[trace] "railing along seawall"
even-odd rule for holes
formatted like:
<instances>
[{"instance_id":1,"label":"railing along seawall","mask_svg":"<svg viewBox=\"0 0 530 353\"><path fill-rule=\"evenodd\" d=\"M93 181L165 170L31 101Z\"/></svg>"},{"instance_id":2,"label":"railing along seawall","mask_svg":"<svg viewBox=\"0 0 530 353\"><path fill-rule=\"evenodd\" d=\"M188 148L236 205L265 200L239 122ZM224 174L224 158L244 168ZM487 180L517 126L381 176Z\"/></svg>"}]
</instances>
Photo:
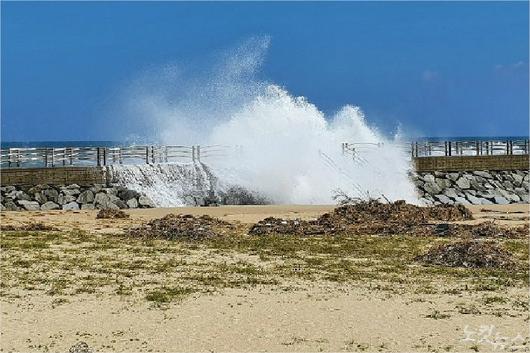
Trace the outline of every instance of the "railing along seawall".
<instances>
[{"instance_id":1,"label":"railing along seawall","mask_svg":"<svg viewBox=\"0 0 530 353\"><path fill-rule=\"evenodd\" d=\"M140 164L145 163L149 164L175 162L199 161L203 158L213 158L227 156L232 147L219 145L203 146L195 145L191 146L175 145L156 146L151 144L144 146L114 147L75 147L53 148L44 147L36 148L9 148L1 149L1 168L31 167L41 167L86 166L105 166L119 164Z\"/></svg>"}]
</instances>

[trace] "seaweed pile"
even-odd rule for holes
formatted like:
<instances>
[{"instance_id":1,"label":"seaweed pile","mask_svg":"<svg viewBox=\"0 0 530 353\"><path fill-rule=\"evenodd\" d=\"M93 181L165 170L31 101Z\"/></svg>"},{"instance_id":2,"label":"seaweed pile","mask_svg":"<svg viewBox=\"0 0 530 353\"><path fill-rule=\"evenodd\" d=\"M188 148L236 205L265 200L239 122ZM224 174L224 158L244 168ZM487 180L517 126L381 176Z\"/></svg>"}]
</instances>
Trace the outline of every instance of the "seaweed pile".
<instances>
[{"instance_id":1,"label":"seaweed pile","mask_svg":"<svg viewBox=\"0 0 530 353\"><path fill-rule=\"evenodd\" d=\"M317 235L343 233L355 235L370 234L390 235L394 234L413 235L419 236L436 235L439 227L438 222L459 221L472 219L471 211L461 205L442 205L431 207L421 207L405 203L404 201L397 201L393 203L384 203L374 200L369 201L362 201L338 207L332 212L324 214L317 219L308 221L302 220L287 220L276 218L267 218L253 225L249 233L253 235L282 234L307 235Z\"/></svg>"},{"instance_id":2,"label":"seaweed pile","mask_svg":"<svg viewBox=\"0 0 530 353\"><path fill-rule=\"evenodd\" d=\"M429 264L446 266L451 267L480 268L501 268L509 270L513 268L515 263L512 257L511 253L495 242L468 239L453 243L440 245L432 248L425 254L417 257L416 260Z\"/></svg>"},{"instance_id":3,"label":"seaweed pile","mask_svg":"<svg viewBox=\"0 0 530 353\"><path fill-rule=\"evenodd\" d=\"M121 210L117 209L105 208L107 209L101 209L96 216L97 219L120 219L129 218L128 214Z\"/></svg>"},{"instance_id":4,"label":"seaweed pile","mask_svg":"<svg viewBox=\"0 0 530 353\"><path fill-rule=\"evenodd\" d=\"M235 227L227 222L205 215L197 217L192 215L176 214L170 214L158 219L152 220L128 231L129 236L145 238L159 238L173 240L178 239L201 240L225 235L229 231Z\"/></svg>"},{"instance_id":5,"label":"seaweed pile","mask_svg":"<svg viewBox=\"0 0 530 353\"><path fill-rule=\"evenodd\" d=\"M0 227L0 231L54 231L58 230L54 227L47 225L42 222L31 222L26 224L18 225L5 225L1 224Z\"/></svg>"}]
</instances>

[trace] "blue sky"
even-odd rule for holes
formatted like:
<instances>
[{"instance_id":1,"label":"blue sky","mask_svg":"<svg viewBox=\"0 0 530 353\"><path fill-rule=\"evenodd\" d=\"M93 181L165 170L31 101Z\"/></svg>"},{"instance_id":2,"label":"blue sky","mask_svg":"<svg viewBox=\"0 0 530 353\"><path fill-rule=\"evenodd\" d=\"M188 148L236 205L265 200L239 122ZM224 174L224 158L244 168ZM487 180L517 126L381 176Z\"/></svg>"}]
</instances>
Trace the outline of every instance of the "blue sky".
<instances>
[{"instance_id":1,"label":"blue sky","mask_svg":"<svg viewBox=\"0 0 530 353\"><path fill-rule=\"evenodd\" d=\"M385 131L391 131L400 123L408 133L432 136L457 136L528 135L528 104L528 2L445 2L441 3L423 2L338 2L334 3L304 2L285 3L239 2L226 3L140 2L3 2L1 17L2 101L1 114L2 140L32 141L41 140L104 140L120 138L119 122L127 117L108 115L117 94L125 84L149 68L173 62L188 64L199 63L253 36L268 35L272 41L259 77L286 87L292 94L305 96L326 113L332 113L345 104L359 105L365 112L368 120Z\"/></svg>"}]
</instances>

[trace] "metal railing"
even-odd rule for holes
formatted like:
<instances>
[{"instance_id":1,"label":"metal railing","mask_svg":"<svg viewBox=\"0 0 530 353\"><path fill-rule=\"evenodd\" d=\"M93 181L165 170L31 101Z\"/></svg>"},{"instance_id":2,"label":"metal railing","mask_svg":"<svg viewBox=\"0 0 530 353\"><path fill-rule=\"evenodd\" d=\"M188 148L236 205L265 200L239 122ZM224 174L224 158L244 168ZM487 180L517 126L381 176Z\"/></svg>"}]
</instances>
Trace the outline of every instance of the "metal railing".
<instances>
[{"instance_id":1,"label":"metal railing","mask_svg":"<svg viewBox=\"0 0 530 353\"><path fill-rule=\"evenodd\" d=\"M88 166L104 166L118 164L143 164L195 161L199 161L203 158L210 159L228 156L234 147L217 145L207 146L191 146L169 145L163 146L148 145L144 146L114 147L76 147L54 148L9 148L1 149L1 168L30 167Z\"/></svg>"},{"instance_id":2,"label":"metal railing","mask_svg":"<svg viewBox=\"0 0 530 353\"><path fill-rule=\"evenodd\" d=\"M444 156L477 156L500 155L523 155L529 153L529 143L528 139L521 139L519 140L502 140L480 141L476 140L470 141L418 141L410 143L390 143L393 147L397 147L407 153L413 158ZM371 150L377 149L385 145L382 143L358 143L346 142L342 144L342 153L355 156Z\"/></svg>"},{"instance_id":3,"label":"metal railing","mask_svg":"<svg viewBox=\"0 0 530 353\"><path fill-rule=\"evenodd\" d=\"M514 140L466 141L425 141L413 142L410 147L412 157L451 156L477 156L500 155L520 155L529 153L529 139L521 139L519 140Z\"/></svg>"},{"instance_id":4,"label":"metal railing","mask_svg":"<svg viewBox=\"0 0 530 353\"><path fill-rule=\"evenodd\" d=\"M146 164L194 161L201 161L201 158L208 159L223 158L241 151L241 146L209 145L205 146L195 145L191 146L175 145L158 146L154 145L144 145L140 146L118 147L96 147L32 148L9 148L1 149L1 168L33 167L84 166L104 166L118 164ZM495 155L520 155L529 153L529 139L516 140L466 141L420 141L409 143L391 143L414 158L437 156L472 156ZM342 153L355 155L383 147L383 143L349 143L342 143Z\"/></svg>"}]
</instances>

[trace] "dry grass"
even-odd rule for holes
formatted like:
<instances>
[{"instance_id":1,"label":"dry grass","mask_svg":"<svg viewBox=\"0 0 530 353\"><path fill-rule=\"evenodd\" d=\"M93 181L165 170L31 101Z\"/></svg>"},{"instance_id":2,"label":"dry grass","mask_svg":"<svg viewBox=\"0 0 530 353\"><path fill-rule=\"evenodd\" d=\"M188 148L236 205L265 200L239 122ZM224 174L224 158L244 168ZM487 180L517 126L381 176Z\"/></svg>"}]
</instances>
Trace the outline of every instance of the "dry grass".
<instances>
[{"instance_id":1,"label":"dry grass","mask_svg":"<svg viewBox=\"0 0 530 353\"><path fill-rule=\"evenodd\" d=\"M239 234L209 239L200 242L172 241L161 239L137 239L123 236L109 235L98 236L79 231L65 232L40 232L22 231L4 233L0 237L1 254L2 296L12 298L37 292L58 297L58 305L70 296L86 293L100 295L116 295L145 300L161 306L188 296L217 292L227 288L249 288L257 286L272 286L281 290L290 290L309 282L332 282L347 285L351 284L392 293L447 293L488 292L494 296L512 287L528 287L528 246L524 239L497 239L514 255L514 270L457 268L423 265L413 259L435 245L451 243L455 240L442 238L347 236L325 237L286 237L278 236L256 237Z\"/></svg>"}]
</instances>

